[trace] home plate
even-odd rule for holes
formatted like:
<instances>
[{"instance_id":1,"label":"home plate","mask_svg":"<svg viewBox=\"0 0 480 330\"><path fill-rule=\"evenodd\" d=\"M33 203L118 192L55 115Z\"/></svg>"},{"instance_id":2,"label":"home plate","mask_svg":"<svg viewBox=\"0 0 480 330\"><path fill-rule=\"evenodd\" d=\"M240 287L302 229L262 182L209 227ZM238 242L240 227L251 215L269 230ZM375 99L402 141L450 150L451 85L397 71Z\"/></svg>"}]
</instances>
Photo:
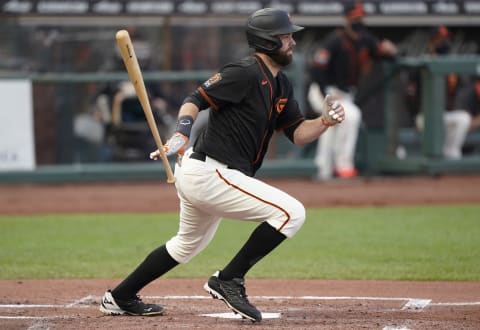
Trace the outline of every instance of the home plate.
<instances>
[{"instance_id":1,"label":"home plate","mask_svg":"<svg viewBox=\"0 0 480 330\"><path fill-rule=\"evenodd\" d=\"M228 313L220 313L204 314L200 314L200 316L213 317L217 318L236 319L242 319L241 315L232 312ZM280 318L281 314L282 313L262 313L262 319L271 319Z\"/></svg>"}]
</instances>

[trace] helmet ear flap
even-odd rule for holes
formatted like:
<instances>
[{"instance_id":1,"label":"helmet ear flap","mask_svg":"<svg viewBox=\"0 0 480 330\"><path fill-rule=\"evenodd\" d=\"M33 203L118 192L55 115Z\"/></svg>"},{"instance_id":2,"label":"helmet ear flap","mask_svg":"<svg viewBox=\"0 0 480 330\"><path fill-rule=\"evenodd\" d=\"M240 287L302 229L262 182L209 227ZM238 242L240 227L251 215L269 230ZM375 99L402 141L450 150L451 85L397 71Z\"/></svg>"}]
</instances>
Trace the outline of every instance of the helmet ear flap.
<instances>
[{"instance_id":1,"label":"helmet ear flap","mask_svg":"<svg viewBox=\"0 0 480 330\"><path fill-rule=\"evenodd\" d=\"M281 41L278 37L269 35L265 33L260 32L252 33L247 30L247 40L249 45L255 49L267 53L272 53L281 48Z\"/></svg>"}]
</instances>

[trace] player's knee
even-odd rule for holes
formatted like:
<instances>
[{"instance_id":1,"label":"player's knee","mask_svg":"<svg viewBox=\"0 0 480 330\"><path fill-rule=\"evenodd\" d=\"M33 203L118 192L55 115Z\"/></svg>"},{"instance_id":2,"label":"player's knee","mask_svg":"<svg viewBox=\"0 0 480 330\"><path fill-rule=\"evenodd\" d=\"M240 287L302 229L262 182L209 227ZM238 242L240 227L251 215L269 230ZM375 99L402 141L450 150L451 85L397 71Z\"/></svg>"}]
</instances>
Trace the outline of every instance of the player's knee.
<instances>
[{"instance_id":1,"label":"player's knee","mask_svg":"<svg viewBox=\"0 0 480 330\"><path fill-rule=\"evenodd\" d=\"M200 252L198 246L192 242L185 242L178 236L176 236L167 241L166 246L168 252L172 257L175 260L179 263L182 264L188 263L194 256Z\"/></svg>"},{"instance_id":2,"label":"player's knee","mask_svg":"<svg viewBox=\"0 0 480 330\"><path fill-rule=\"evenodd\" d=\"M458 115L458 126L462 127L464 130L468 130L469 126L470 128L471 120L471 116L468 112L464 111L460 111Z\"/></svg>"},{"instance_id":3,"label":"player's knee","mask_svg":"<svg viewBox=\"0 0 480 330\"><path fill-rule=\"evenodd\" d=\"M288 210L289 218L284 225L280 230L288 239L294 236L302 226L304 224L306 217L306 211L304 206L300 202L296 201L296 203L292 204Z\"/></svg>"},{"instance_id":4,"label":"player's knee","mask_svg":"<svg viewBox=\"0 0 480 330\"><path fill-rule=\"evenodd\" d=\"M359 107L352 103L348 103L344 105L345 115L345 121L346 121L354 123L360 122L362 117L362 113Z\"/></svg>"}]
</instances>

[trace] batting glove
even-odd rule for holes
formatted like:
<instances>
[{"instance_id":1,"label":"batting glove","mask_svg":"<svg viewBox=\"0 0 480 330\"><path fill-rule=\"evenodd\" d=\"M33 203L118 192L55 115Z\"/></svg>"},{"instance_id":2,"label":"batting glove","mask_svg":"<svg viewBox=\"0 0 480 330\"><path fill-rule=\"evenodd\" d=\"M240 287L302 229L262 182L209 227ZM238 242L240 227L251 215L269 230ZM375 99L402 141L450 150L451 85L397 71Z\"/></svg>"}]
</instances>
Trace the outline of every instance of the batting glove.
<instances>
[{"instance_id":1,"label":"batting glove","mask_svg":"<svg viewBox=\"0 0 480 330\"><path fill-rule=\"evenodd\" d=\"M321 121L326 126L333 126L342 122L345 118L345 114L343 106L337 101L332 101L331 96L327 94L324 100Z\"/></svg>"},{"instance_id":2,"label":"batting glove","mask_svg":"<svg viewBox=\"0 0 480 330\"><path fill-rule=\"evenodd\" d=\"M164 144L164 150L167 157L175 154L182 155L185 151L187 144L188 146L189 139L188 137L178 132L177 132ZM157 160L160 158L160 151L156 150L150 154L150 159Z\"/></svg>"},{"instance_id":3,"label":"batting glove","mask_svg":"<svg viewBox=\"0 0 480 330\"><path fill-rule=\"evenodd\" d=\"M189 139L188 137L179 132L176 132L166 143L164 146L164 149L167 156L172 156L170 155L177 154L182 155L185 151L187 144L188 146Z\"/></svg>"}]
</instances>

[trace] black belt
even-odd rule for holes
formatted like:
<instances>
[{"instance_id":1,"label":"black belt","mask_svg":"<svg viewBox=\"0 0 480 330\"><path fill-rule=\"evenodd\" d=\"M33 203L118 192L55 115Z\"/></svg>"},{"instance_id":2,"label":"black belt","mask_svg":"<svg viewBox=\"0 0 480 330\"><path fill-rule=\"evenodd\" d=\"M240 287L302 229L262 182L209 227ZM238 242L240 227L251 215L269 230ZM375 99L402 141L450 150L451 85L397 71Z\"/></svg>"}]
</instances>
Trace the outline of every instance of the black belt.
<instances>
[{"instance_id":1,"label":"black belt","mask_svg":"<svg viewBox=\"0 0 480 330\"><path fill-rule=\"evenodd\" d=\"M207 155L205 153L199 152L192 152L190 156L190 158L205 162L206 158Z\"/></svg>"},{"instance_id":2,"label":"black belt","mask_svg":"<svg viewBox=\"0 0 480 330\"><path fill-rule=\"evenodd\" d=\"M207 155L205 153L201 152L195 152L195 151L190 154L189 158L198 160L203 162L207 161L206 160ZM227 165L227 168L230 169L236 169L232 167L230 167L232 166Z\"/></svg>"}]
</instances>

